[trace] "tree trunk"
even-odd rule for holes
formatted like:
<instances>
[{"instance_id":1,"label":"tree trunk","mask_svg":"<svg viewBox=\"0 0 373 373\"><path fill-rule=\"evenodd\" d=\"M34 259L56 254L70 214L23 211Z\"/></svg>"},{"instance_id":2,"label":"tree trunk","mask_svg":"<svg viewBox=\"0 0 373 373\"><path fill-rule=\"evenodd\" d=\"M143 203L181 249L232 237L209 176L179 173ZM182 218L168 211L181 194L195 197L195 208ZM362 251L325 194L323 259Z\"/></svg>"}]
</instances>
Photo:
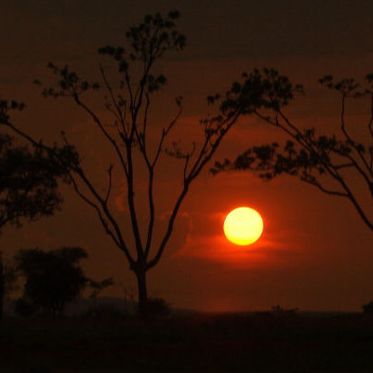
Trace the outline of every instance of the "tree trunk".
<instances>
[{"instance_id":1,"label":"tree trunk","mask_svg":"<svg viewBox=\"0 0 373 373\"><path fill-rule=\"evenodd\" d=\"M138 309L140 314L144 313L146 308L146 304L148 300L147 288L146 275L146 270L140 269L139 269L135 271L136 279L137 277L138 293Z\"/></svg>"},{"instance_id":2,"label":"tree trunk","mask_svg":"<svg viewBox=\"0 0 373 373\"><path fill-rule=\"evenodd\" d=\"M2 319L3 315L4 300L5 294L5 282L4 269L2 252L0 250L0 320Z\"/></svg>"}]
</instances>

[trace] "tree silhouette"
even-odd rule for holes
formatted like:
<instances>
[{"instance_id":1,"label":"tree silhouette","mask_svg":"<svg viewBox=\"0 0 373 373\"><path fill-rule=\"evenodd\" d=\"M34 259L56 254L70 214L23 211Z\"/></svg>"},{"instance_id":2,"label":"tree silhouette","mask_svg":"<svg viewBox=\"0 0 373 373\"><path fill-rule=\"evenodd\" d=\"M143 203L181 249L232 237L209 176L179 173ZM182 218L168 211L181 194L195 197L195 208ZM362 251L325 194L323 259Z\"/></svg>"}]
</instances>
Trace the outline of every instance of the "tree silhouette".
<instances>
[{"instance_id":1,"label":"tree silhouette","mask_svg":"<svg viewBox=\"0 0 373 373\"><path fill-rule=\"evenodd\" d=\"M93 209L105 231L114 243L124 254L131 270L137 278L139 310L147 303L148 295L146 276L149 270L157 266L171 237L179 210L193 183L215 153L226 133L238 119L241 110L224 108L223 101L230 93L222 98L218 95L208 97L208 105L219 103L218 114L210 115L200 121L201 136L197 142L190 145L189 150L182 150L180 145L175 142L169 143L170 134L179 122L183 107L181 96L175 99L177 111L173 118L160 129L158 140L154 142L155 123L151 121L150 111L154 96L166 83L166 77L156 72L156 63L169 52L182 50L185 45L185 36L178 31L175 23L179 16L179 12L173 11L164 16L158 13L154 15L147 15L141 23L130 28L126 34L127 43L125 47L107 46L99 49L100 54L110 57L116 66L117 80L113 82L104 66L99 69L101 83L91 82L82 78L67 66L60 67L50 62L49 67L56 77L56 84L43 90L44 96L58 98L63 97L71 100L88 115L93 125L112 148L113 156L108 163L106 178L107 182L104 194L80 162L70 162L70 170L69 177L74 189L81 199ZM166 226L159 242L154 239L158 213L154 188L158 167L165 154L181 161L181 185L177 196L170 210ZM127 230L118 214L113 202L113 167L119 169L122 180L126 186L127 206L131 227ZM103 89L105 93L104 105L107 110L103 113L89 104L88 93ZM140 226L138 200L147 201L148 210L146 227ZM145 170L147 177L146 193L142 195L137 189L136 178L140 170ZM35 143L31 137L12 123L8 123L8 127ZM63 135L66 146L70 146L67 136ZM131 237L134 243L130 244Z\"/></svg>"},{"instance_id":2,"label":"tree silhouette","mask_svg":"<svg viewBox=\"0 0 373 373\"><path fill-rule=\"evenodd\" d=\"M19 228L24 220L33 221L43 216L50 216L59 208L62 202L62 197L58 190L58 179L66 177L66 168L62 166L61 162L53 160L45 149L38 146L31 148L17 144L14 138L3 132L0 136L0 235L6 225L12 225ZM0 100L0 123L5 126L10 120L9 113L13 110L22 110L25 105L12 101ZM2 315L5 287L4 283L5 279L2 251L0 249L0 319ZM55 152L59 154L62 160L66 149L54 147Z\"/></svg>"},{"instance_id":3,"label":"tree silhouette","mask_svg":"<svg viewBox=\"0 0 373 373\"><path fill-rule=\"evenodd\" d=\"M344 79L337 81L330 75L324 77L319 80L322 85L338 93L341 101L340 122L340 132L332 135L318 134L314 128L302 128L288 117L284 109L303 88L299 85L293 85L289 79L272 69L254 70L251 74L243 74L243 81L235 83L235 91L226 104L232 108L241 108L244 115L254 115L284 133L290 138L282 148L278 143L269 144L251 147L241 154L233 161L227 159L222 162L216 162L211 172L215 173L225 170L249 170L256 173L265 180L270 180L282 174L294 176L328 194L348 199L353 205L362 220L373 231L373 217L369 215L373 200L373 74L368 74L363 85L352 79ZM355 123L352 130L347 124L346 115L346 107L348 100L359 99L369 99L369 110L367 123ZM369 197L366 203L355 187L355 180L351 177L353 173L367 188ZM357 140L352 133L357 127L366 131L363 141Z\"/></svg>"},{"instance_id":4,"label":"tree silhouette","mask_svg":"<svg viewBox=\"0 0 373 373\"><path fill-rule=\"evenodd\" d=\"M66 247L60 249L47 252L37 249L33 249L21 250L16 257L17 267L25 279L24 291L22 299L31 303L35 308L41 308L51 313L54 318L58 314L62 315L66 304L76 299L87 284L87 279L78 263L83 259L87 257L87 253L82 249L78 247Z\"/></svg>"}]
</instances>

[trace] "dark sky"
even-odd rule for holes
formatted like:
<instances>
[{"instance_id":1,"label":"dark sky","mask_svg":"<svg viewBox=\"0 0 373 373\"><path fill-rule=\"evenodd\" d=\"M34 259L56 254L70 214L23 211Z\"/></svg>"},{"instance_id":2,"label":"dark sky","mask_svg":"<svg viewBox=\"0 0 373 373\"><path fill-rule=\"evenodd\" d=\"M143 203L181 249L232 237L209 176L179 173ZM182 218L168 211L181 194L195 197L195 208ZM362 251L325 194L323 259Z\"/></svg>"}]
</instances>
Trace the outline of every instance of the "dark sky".
<instances>
[{"instance_id":1,"label":"dark sky","mask_svg":"<svg viewBox=\"0 0 373 373\"><path fill-rule=\"evenodd\" d=\"M19 124L26 127L33 133L53 140L60 129L67 130L83 151L86 164L98 178L105 166L108 153L90 130L86 118L67 103L42 100L32 82L35 77L47 79L46 62L51 61L67 63L93 77L100 60L96 55L97 48L108 43L121 44L126 28L148 13L177 9L181 11L180 29L187 35L188 45L184 52L171 56L161 63L160 69L170 77L167 92L158 101L158 110L154 113L157 123L173 113L169 112L172 95L182 94L185 98L185 114L181 124L193 126L206 111L204 98L207 94L224 89L244 71L257 66L272 66L280 69L294 80L305 84L307 94L291 107L290 113L303 126L314 126L328 130L335 128L338 109L336 97L319 88L315 81L325 73L361 78L373 69L373 1L367 1L156 1L83 0L55 1L3 1L2 8L0 70L1 97L15 97L26 101L29 109L16 118ZM275 304L304 309L356 309L373 297L373 252L372 235L359 219L348 202L330 198L297 181L285 178L267 184L248 174L222 175L214 178L206 172L194 187L182 210L171 245L164 261L151 275L151 292L181 307L222 310L267 308ZM9 256L21 247L38 246L48 248L78 244L91 252L86 271L98 277L113 276L118 284L107 294L121 296L123 287L135 289L124 258L101 231L94 215L68 190L64 210L53 218L28 225L18 231L9 228L0 239ZM239 204L247 204L257 208L265 218L265 231L262 242L252 250L238 251L224 243L221 227L224 214ZM257 121L249 119L240 124L228 137L217 158L232 155L250 145L278 138L278 134ZM163 191L177 187L174 175L165 168L161 171L160 216L166 211L170 198ZM360 124L367 107L360 105L351 108L350 123ZM120 211L122 195L118 185L117 205ZM192 137L193 130L185 138Z\"/></svg>"}]
</instances>

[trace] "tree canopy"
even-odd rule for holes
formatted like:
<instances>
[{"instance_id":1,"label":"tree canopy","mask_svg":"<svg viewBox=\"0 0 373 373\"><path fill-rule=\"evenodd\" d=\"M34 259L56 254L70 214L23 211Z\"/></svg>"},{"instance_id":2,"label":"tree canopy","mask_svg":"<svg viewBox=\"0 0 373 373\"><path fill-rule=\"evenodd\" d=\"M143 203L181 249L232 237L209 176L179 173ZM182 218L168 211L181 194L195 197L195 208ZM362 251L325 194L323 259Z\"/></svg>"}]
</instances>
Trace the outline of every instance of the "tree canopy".
<instances>
[{"instance_id":1,"label":"tree canopy","mask_svg":"<svg viewBox=\"0 0 373 373\"><path fill-rule=\"evenodd\" d=\"M250 170L266 180L271 180L278 176L285 174L296 177L302 181L309 184L330 195L341 197L350 201L364 223L373 231L373 218L370 214L373 198L373 74L368 74L362 84L353 79L347 79L335 80L331 75L327 75L319 80L323 86L338 93L340 98L339 132L329 135L321 133L314 128L304 128L299 124L292 121L286 113L285 107L293 101L296 96L303 92L303 87L292 83L288 77L282 75L274 69L255 70L249 74L244 74L241 82L235 83L233 93L226 103L228 108L242 108L243 115L254 115L273 127L277 128L288 136L289 140L282 147L277 143L258 145L249 148L232 160L226 159L222 162L216 162L211 172L215 173L229 170ZM346 109L348 100L367 99L369 106L366 123L360 123L348 124ZM366 188L370 197L367 202L355 188L355 181L351 178L351 174L355 175ZM365 131L364 135L360 140L353 134L356 127Z\"/></svg>"},{"instance_id":2,"label":"tree canopy","mask_svg":"<svg viewBox=\"0 0 373 373\"><path fill-rule=\"evenodd\" d=\"M61 206L62 198L58 188L58 180L69 181L68 176L69 165L73 162L78 162L77 156L72 147L66 145L59 147L55 145L48 148L18 130L14 126L10 115L12 111L24 110L24 104L14 101L0 100L0 233L5 224L12 224L19 227L23 219L30 220L35 220L45 215L51 215ZM29 140L27 145L19 144L25 137ZM9 129L13 130L16 137L9 135Z\"/></svg>"},{"instance_id":3,"label":"tree canopy","mask_svg":"<svg viewBox=\"0 0 373 373\"><path fill-rule=\"evenodd\" d=\"M13 224L20 227L22 219L35 220L44 215L52 215L55 210L59 207L62 201L62 197L58 190L58 178L63 176L64 171L58 168L55 163L51 161L47 154L39 148L31 150L25 146L19 146L15 145L14 138L4 134L0 134L0 230L7 224Z\"/></svg>"}]
</instances>

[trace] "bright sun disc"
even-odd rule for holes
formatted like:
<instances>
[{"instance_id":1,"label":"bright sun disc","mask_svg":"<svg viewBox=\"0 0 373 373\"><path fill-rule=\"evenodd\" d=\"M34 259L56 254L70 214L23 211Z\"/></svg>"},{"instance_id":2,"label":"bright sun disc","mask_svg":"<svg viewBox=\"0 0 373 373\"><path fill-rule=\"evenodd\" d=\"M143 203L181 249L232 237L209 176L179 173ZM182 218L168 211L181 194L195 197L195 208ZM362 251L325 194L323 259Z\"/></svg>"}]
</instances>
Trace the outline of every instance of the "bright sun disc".
<instances>
[{"instance_id":1,"label":"bright sun disc","mask_svg":"<svg viewBox=\"0 0 373 373\"><path fill-rule=\"evenodd\" d=\"M250 245L258 240L262 234L263 230L263 220L260 214L255 210L251 208L247 207L240 207L233 210L226 216L223 227L226 238L231 242L237 245L244 246Z\"/></svg>"}]
</instances>

